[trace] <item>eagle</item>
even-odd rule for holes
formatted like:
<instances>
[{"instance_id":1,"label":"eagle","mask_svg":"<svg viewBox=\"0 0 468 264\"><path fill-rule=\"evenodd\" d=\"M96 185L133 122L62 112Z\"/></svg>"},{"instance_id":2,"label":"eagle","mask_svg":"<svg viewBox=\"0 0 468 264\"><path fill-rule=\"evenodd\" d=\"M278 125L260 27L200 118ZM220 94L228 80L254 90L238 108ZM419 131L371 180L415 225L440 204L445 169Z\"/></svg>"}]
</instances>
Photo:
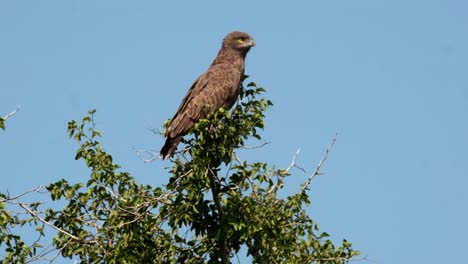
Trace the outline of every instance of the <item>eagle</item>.
<instances>
[{"instance_id":1,"label":"eagle","mask_svg":"<svg viewBox=\"0 0 468 264\"><path fill-rule=\"evenodd\" d=\"M166 141L160 152L161 158L166 159L172 156L182 138L194 125L199 119L203 118L221 108L230 109L238 98L240 91L244 74L245 66L245 58L248 52L255 44L254 40L248 33L236 31L228 34L223 40L221 48L208 70L198 77L191 86L172 119L168 123L165 133Z\"/></svg>"}]
</instances>

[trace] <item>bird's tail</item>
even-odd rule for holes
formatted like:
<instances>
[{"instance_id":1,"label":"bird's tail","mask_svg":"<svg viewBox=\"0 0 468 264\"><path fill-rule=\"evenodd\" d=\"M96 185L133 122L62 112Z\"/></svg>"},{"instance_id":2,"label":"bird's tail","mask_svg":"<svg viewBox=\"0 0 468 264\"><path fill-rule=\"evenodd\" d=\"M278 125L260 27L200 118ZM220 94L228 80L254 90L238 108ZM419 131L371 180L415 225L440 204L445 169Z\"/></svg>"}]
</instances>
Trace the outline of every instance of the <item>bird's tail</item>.
<instances>
[{"instance_id":1,"label":"bird's tail","mask_svg":"<svg viewBox=\"0 0 468 264\"><path fill-rule=\"evenodd\" d=\"M178 145L182 138L181 136L178 136L174 138L172 138L169 136L168 136L165 143L160 152L160 156L161 155L163 159L166 159L173 156L173 154L177 148Z\"/></svg>"}]
</instances>

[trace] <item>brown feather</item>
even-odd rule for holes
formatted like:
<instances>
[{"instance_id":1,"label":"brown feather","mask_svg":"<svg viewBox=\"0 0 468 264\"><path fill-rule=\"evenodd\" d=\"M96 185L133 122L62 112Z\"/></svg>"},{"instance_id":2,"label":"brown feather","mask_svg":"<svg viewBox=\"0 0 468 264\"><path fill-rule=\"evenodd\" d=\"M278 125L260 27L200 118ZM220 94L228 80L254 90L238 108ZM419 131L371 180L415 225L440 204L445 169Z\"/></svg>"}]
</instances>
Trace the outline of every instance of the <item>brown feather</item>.
<instances>
[{"instance_id":1,"label":"brown feather","mask_svg":"<svg viewBox=\"0 0 468 264\"><path fill-rule=\"evenodd\" d=\"M176 113L169 123L166 130L166 140L165 144L161 150L161 156L165 159L172 156L183 135L185 135L200 118L204 118L208 114L217 110L222 107L230 109L238 97L244 72L245 62L245 57L250 48L254 45L253 39L246 33L240 32L232 32L225 37L221 48L217 56L207 71L197 78L182 101ZM209 111L201 111L208 107Z\"/></svg>"}]
</instances>

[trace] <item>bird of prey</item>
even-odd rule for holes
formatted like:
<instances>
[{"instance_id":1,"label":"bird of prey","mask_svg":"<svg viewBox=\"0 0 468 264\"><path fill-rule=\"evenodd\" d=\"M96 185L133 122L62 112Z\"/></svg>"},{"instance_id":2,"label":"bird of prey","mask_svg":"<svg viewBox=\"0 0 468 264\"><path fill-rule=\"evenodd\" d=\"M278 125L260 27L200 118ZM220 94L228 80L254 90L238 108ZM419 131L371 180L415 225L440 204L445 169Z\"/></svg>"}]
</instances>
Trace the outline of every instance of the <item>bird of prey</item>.
<instances>
[{"instance_id":1,"label":"bird of prey","mask_svg":"<svg viewBox=\"0 0 468 264\"><path fill-rule=\"evenodd\" d=\"M227 109L231 108L238 98L244 74L246 53L255 45L253 38L247 33L235 31L228 34L223 40L221 48L208 70L197 78L188 91L175 114L168 124L165 134L166 141L160 152L163 160L172 156L182 138L198 120L217 110L222 107Z\"/></svg>"}]
</instances>

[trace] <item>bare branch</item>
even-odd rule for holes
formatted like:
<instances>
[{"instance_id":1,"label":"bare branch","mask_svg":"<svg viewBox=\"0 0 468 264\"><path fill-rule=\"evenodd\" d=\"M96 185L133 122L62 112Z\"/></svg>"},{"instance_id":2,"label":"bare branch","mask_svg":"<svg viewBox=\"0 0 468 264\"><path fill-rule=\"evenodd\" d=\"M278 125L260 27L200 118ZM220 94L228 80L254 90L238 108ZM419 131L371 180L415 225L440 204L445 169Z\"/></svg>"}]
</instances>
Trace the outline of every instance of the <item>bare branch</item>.
<instances>
[{"instance_id":1,"label":"bare branch","mask_svg":"<svg viewBox=\"0 0 468 264\"><path fill-rule=\"evenodd\" d=\"M161 137L165 137L164 134L165 133L157 128L153 128L155 127L148 126L147 129L151 131L153 134L163 136Z\"/></svg>"},{"instance_id":2,"label":"bare branch","mask_svg":"<svg viewBox=\"0 0 468 264\"><path fill-rule=\"evenodd\" d=\"M21 106L19 104L14 111L8 114L4 117L3 118L4 122L5 121L9 118L14 115L20 110Z\"/></svg>"},{"instance_id":3,"label":"bare branch","mask_svg":"<svg viewBox=\"0 0 468 264\"><path fill-rule=\"evenodd\" d=\"M145 163L149 163L159 159L162 159L157 151L153 150L138 150L134 147L132 145L132 148L136 155ZM149 158L145 158L144 156L149 156Z\"/></svg>"},{"instance_id":4,"label":"bare branch","mask_svg":"<svg viewBox=\"0 0 468 264\"><path fill-rule=\"evenodd\" d=\"M301 170L301 171L306 172L302 167L298 166L296 160L300 153L300 149L298 149L294 155L291 161L291 163L286 169L286 170L288 173L291 168L295 167Z\"/></svg>"},{"instance_id":5,"label":"bare branch","mask_svg":"<svg viewBox=\"0 0 468 264\"><path fill-rule=\"evenodd\" d=\"M292 158L291 163L285 170L288 174L293 167L295 167L299 169L304 172L307 172L302 167L298 166L296 160L300 153L300 149L298 149ZM276 193L276 192L280 186L278 185L282 184L282 182L280 178L284 178L285 175L277 175L278 180L277 181L274 185L272 185L270 189L267 193L267 194Z\"/></svg>"},{"instance_id":6,"label":"bare branch","mask_svg":"<svg viewBox=\"0 0 468 264\"><path fill-rule=\"evenodd\" d=\"M233 151L234 156L234 160L237 161L241 166L242 162L239 157L236 151Z\"/></svg>"},{"instance_id":7,"label":"bare branch","mask_svg":"<svg viewBox=\"0 0 468 264\"><path fill-rule=\"evenodd\" d=\"M60 255L61 251L67 246L68 246L69 242L67 242L64 246L58 249L50 245L44 248L37 254L33 256L24 263L30 263L38 261L46 261L50 263L53 263L55 259L57 259ZM54 251L57 251L53 257L49 258L45 257L47 256Z\"/></svg>"},{"instance_id":8,"label":"bare branch","mask_svg":"<svg viewBox=\"0 0 468 264\"><path fill-rule=\"evenodd\" d=\"M334 145L336 141L337 134L336 133L332 141L328 147L323 157L320 161L313 173L312 173L304 184L301 189L301 194L305 192L308 188L312 179L316 176L321 174L320 171L321 166L322 166L327 159L330 152Z\"/></svg>"},{"instance_id":9,"label":"bare branch","mask_svg":"<svg viewBox=\"0 0 468 264\"><path fill-rule=\"evenodd\" d=\"M5 199L0 199L0 202L4 202L17 200L19 198L29 193L35 192L39 192L40 190L43 186L44 185L40 185L36 187L35 188L24 192L18 195L13 197L9 197Z\"/></svg>"}]
</instances>

